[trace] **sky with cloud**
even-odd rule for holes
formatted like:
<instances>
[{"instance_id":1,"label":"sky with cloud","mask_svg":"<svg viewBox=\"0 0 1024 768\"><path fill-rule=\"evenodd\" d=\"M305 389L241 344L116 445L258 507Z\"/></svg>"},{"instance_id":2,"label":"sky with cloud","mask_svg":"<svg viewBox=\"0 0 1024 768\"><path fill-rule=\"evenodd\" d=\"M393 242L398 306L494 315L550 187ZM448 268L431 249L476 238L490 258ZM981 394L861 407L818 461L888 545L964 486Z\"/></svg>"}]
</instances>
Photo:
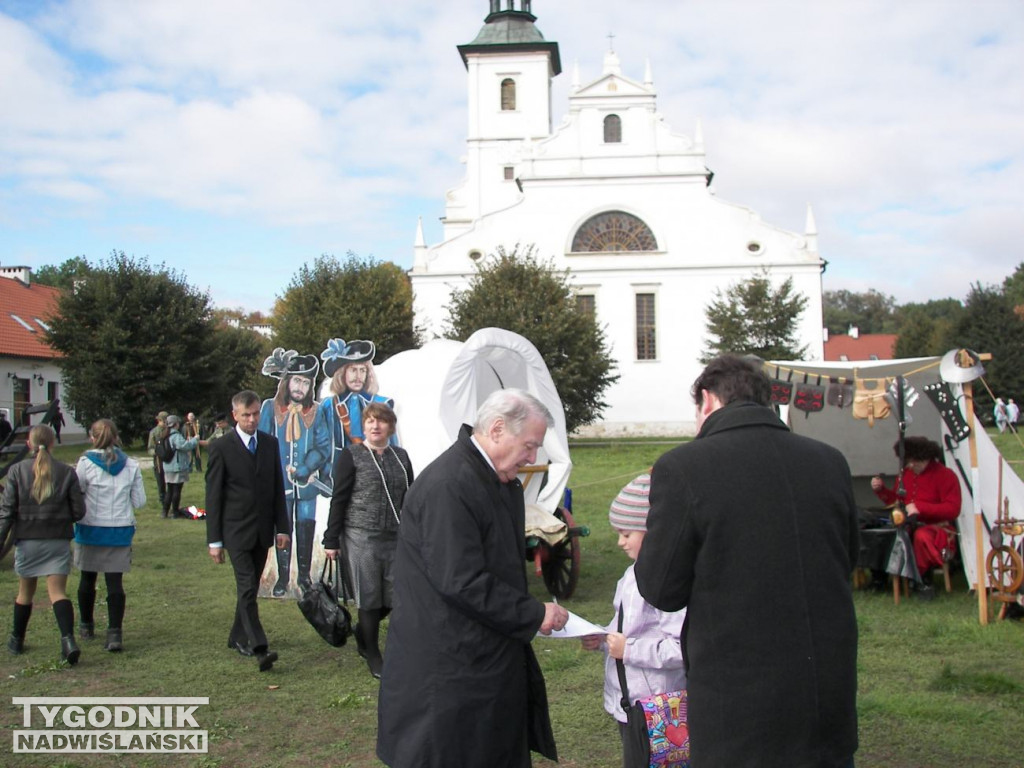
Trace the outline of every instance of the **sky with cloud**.
<instances>
[{"instance_id":1,"label":"sky with cloud","mask_svg":"<svg viewBox=\"0 0 1024 768\"><path fill-rule=\"evenodd\" d=\"M302 265L325 253L343 257L349 251L410 267L418 216L429 244L440 240L445 191L461 181L466 125L466 79L456 45L472 41L489 9L488 0L361 2L353 0L64 0L0 0L0 264L39 267L82 255L95 263L116 250L174 268L221 306L269 311ZM752 208L771 224L802 233L808 202L813 207L826 269L824 289L879 290L903 302L966 296L972 283L998 284L1024 259L1024 3L1014 0L825 0L817 3L750 0L534 0L533 9L545 38L559 43L564 73L554 80L554 124L564 117L574 61L584 84L600 76L603 53L613 44L626 76L641 81L649 59L662 115L675 132L691 135L700 120L715 193L722 199Z\"/></svg>"}]
</instances>

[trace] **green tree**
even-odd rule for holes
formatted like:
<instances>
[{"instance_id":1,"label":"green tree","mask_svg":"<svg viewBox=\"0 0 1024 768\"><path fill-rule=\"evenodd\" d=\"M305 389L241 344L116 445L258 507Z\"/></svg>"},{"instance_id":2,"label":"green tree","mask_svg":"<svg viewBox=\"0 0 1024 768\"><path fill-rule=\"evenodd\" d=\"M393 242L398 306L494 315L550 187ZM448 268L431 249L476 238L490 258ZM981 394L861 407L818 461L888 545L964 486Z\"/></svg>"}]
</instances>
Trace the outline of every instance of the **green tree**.
<instances>
[{"instance_id":1,"label":"green tree","mask_svg":"<svg viewBox=\"0 0 1024 768\"><path fill-rule=\"evenodd\" d=\"M224 393L236 387L232 365L222 357L231 346L216 333L210 318L209 297L188 284L183 276L160 265L154 268L145 260L114 252L71 290L62 293L55 316L50 318L49 342L63 357L65 403L79 421L87 425L101 416L114 419L126 443L145 435L152 424L152 414L161 409L202 411L204 406L225 403Z\"/></svg>"},{"instance_id":2,"label":"green tree","mask_svg":"<svg viewBox=\"0 0 1024 768\"><path fill-rule=\"evenodd\" d=\"M995 396L1011 397L1019 402L1024 399L1024 320L1014 310L1014 300L1000 288L973 284L965 302L964 310L957 327L958 345L982 353L991 353L992 360L985 362L985 381ZM976 404L980 412L990 422L993 400L985 386L975 386Z\"/></svg>"},{"instance_id":3,"label":"green tree","mask_svg":"<svg viewBox=\"0 0 1024 768\"><path fill-rule=\"evenodd\" d=\"M606 406L602 393L619 377L613 372L615 365L608 352L604 333L593 316L577 309L573 291L568 282L568 271L558 273L551 263L538 263L533 245L521 250L518 243L510 254L500 245L494 254L481 261L467 288L453 292L447 308L450 314L445 334L446 338L464 341L476 331L486 327L499 327L521 335L533 343L546 363L563 405L568 433L595 421Z\"/></svg>"},{"instance_id":4,"label":"green tree","mask_svg":"<svg viewBox=\"0 0 1024 768\"><path fill-rule=\"evenodd\" d=\"M808 301L802 294L794 293L792 278L788 278L777 289L773 287L766 270L761 270L758 274L723 291L716 290L714 299L705 309L708 344L701 360L704 364L722 354L731 353L742 355L753 354L765 359L799 359L805 354L807 347L796 347L796 324Z\"/></svg>"},{"instance_id":5,"label":"green tree","mask_svg":"<svg viewBox=\"0 0 1024 768\"><path fill-rule=\"evenodd\" d=\"M327 253L316 259L312 265L303 265L292 279L283 296L277 299L271 323L274 331L274 345L297 350L302 354L319 354L330 338L373 340L376 346L376 365L399 352L418 347L418 335L414 329L411 284L406 273L396 265L359 257L350 252L343 263Z\"/></svg>"},{"instance_id":6,"label":"green tree","mask_svg":"<svg viewBox=\"0 0 1024 768\"><path fill-rule=\"evenodd\" d=\"M1016 313L1024 318L1024 262L1021 262L1016 268L1013 274L1007 277L1003 283L1003 291L1010 301Z\"/></svg>"},{"instance_id":7,"label":"green tree","mask_svg":"<svg viewBox=\"0 0 1024 768\"><path fill-rule=\"evenodd\" d=\"M31 279L40 284L60 288L66 290L72 290L76 282L88 277L92 272L93 268L84 256L78 256L67 260L59 265L45 265L34 271Z\"/></svg>"},{"instance_id":8,"label":"green tree","mask_svg":"<svg viewBox=\"0 0 1024 768\"><path fill-rule=\"evenodd\" d=\"M823 309L825 326L831 334L846 334L851 325L857 327L862 334L891 333L895 332L895 321L896 305L894 297L885 295L873 289L863 293L852 292L847 290L827 291L823 292Z\"/></svg>"},{"instance_id":9,"label":"green tree","mask_svg":"<svg viewBox=\"0 0 1024 768\"><path fill-rule=\"evenodd\" d=\"M957 346L957 326L963 313L963 305L955 299L932 300L922 304L912 303L898 307L896 313L896 331L898 337L894 352L897 358L940 355Z\"/></svg>"}]
</instances>

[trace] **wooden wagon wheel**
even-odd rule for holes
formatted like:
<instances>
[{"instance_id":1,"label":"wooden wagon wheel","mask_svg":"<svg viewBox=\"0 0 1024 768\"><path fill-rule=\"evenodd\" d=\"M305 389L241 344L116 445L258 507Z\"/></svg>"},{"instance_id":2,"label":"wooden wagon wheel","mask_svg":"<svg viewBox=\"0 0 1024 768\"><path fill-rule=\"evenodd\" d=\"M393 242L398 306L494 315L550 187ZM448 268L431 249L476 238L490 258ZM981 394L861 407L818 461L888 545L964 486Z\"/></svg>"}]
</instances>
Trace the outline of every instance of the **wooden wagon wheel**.
<instances>
[{"instance_id":1,"label":"wooden wagon wheel","mask_svg":"<svg viewBox=\"0 0 1024 768\"><path fill-rule=\"evenodd\" d=\"M550 547L542 567L542 575L548 591L558 599L568 599L573 593L578 581L580 566L580 544L578 536L570 533L564 541ZM575 527L575 522L571 513L566 509L560 507L555 510L554 515L566 523L570 531Z\"/></svg>"},{"instance_id":2,"label":"wooden wagon wheel","mask_svg":"<svg viewBox=\"0 0 1024 768\"><path fill-rule=\"evenodd\" d=\"M1024 578L1024 562L1021 557L1012 547L1002 546L990 550L987 560L987 571L992 584L1002 593L1014 593L1019 589Z\"/></svg>"}]
</instances>

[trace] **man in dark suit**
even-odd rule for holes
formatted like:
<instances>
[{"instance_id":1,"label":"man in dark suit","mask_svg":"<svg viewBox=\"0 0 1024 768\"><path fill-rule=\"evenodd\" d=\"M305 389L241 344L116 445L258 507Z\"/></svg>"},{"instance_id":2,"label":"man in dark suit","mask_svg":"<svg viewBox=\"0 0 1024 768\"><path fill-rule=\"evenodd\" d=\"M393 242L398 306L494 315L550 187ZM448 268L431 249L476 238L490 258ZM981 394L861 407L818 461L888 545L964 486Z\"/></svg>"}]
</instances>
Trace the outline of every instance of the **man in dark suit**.
<instances>
[{"instance_id":1,"label":"man in dark suit","mask_svg":"<svg viewBox=\"0 0 1024 768\"><path fill-rule=\"evenodd\" d=\"M254 391L241 391L231 399L236 428L209 444L206 478L206 513L209 553L215 563L222 564L226 548L235 575L237 598L234 622L228 640L228 647L245 656L256 656L261 671L270 670L278 655L268 650L268 643L258 615L257 592L270 547L275 539L278 549L289 547L288 523L278 442L274 436L257 430L261 401Z\"/></svg>"},{"instance_id":2,"label":"man in dark suit","mask_svg":"<svg viewBox=\"0 0 1024 768\"><path fill-rule=\"evenodd\" d=\"M790 432L770 406L771 385L760 364L728 354L711 361L692 386L698 433L696 439L666 452L653 467L646 538L633 570L641 596L661 611L688 610L681 635L687 670L688 713L692 763L706 768L852 768L857 744L857 626L849 578L859 554L858 520L849 467L838 449Z\"/></svg>"}]
</instances>

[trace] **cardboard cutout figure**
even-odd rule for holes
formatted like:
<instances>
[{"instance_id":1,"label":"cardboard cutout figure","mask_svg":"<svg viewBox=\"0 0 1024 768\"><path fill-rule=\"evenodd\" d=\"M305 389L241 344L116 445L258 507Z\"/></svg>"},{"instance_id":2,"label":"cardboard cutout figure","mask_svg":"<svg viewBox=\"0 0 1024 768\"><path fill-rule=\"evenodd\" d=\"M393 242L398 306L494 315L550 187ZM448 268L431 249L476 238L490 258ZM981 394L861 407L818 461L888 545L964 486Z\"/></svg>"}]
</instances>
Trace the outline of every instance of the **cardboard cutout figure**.
<instances>
[{"instance_id":1,"label":"cardboard cutout figure","mask_svg":"<svg viewBox=\"0 0 1024 768\"><path fill-rule=\"evenodd\" d=\"M375 354L375 346L372 341L362 340L345 341L339 337L328 341L327 347L321 354L325 376L329 376L328 395L320 404L320 410L329 428L332 442L331 458L325 468L329 484L334 464L341 452L347 445L363 443L362 418L363 407L370 402L382 402L394 409L394 401L378 393L378 384L372 360ZM393 435L390 440L391 444L398 445L397 435ZM329 490L325 495L330 496Z\"/></svg>"},{"instance_id":2,"label":"cardboard cutout figure","mask_svg":"<svg viewBox=\"0 0 1024 768\"><path fill-rule=\"evenodd\" d=\"M319 363L315 355L299 356L296 351L278 348L264 361L263 374L279 379L276 396L262 404L258 429L277 436L279 443L289 517L291 544L287 549L275 549L277 578L272 590L273 597L299 596L299 591L309 586L315 536L317 497L327 490L317 476L331 457L331 441L330 432L314 395ZM293 549L296 558L297 588L290 580ZM269 564L268 571L276 564Z\"/></svg>"}]
</instances>

